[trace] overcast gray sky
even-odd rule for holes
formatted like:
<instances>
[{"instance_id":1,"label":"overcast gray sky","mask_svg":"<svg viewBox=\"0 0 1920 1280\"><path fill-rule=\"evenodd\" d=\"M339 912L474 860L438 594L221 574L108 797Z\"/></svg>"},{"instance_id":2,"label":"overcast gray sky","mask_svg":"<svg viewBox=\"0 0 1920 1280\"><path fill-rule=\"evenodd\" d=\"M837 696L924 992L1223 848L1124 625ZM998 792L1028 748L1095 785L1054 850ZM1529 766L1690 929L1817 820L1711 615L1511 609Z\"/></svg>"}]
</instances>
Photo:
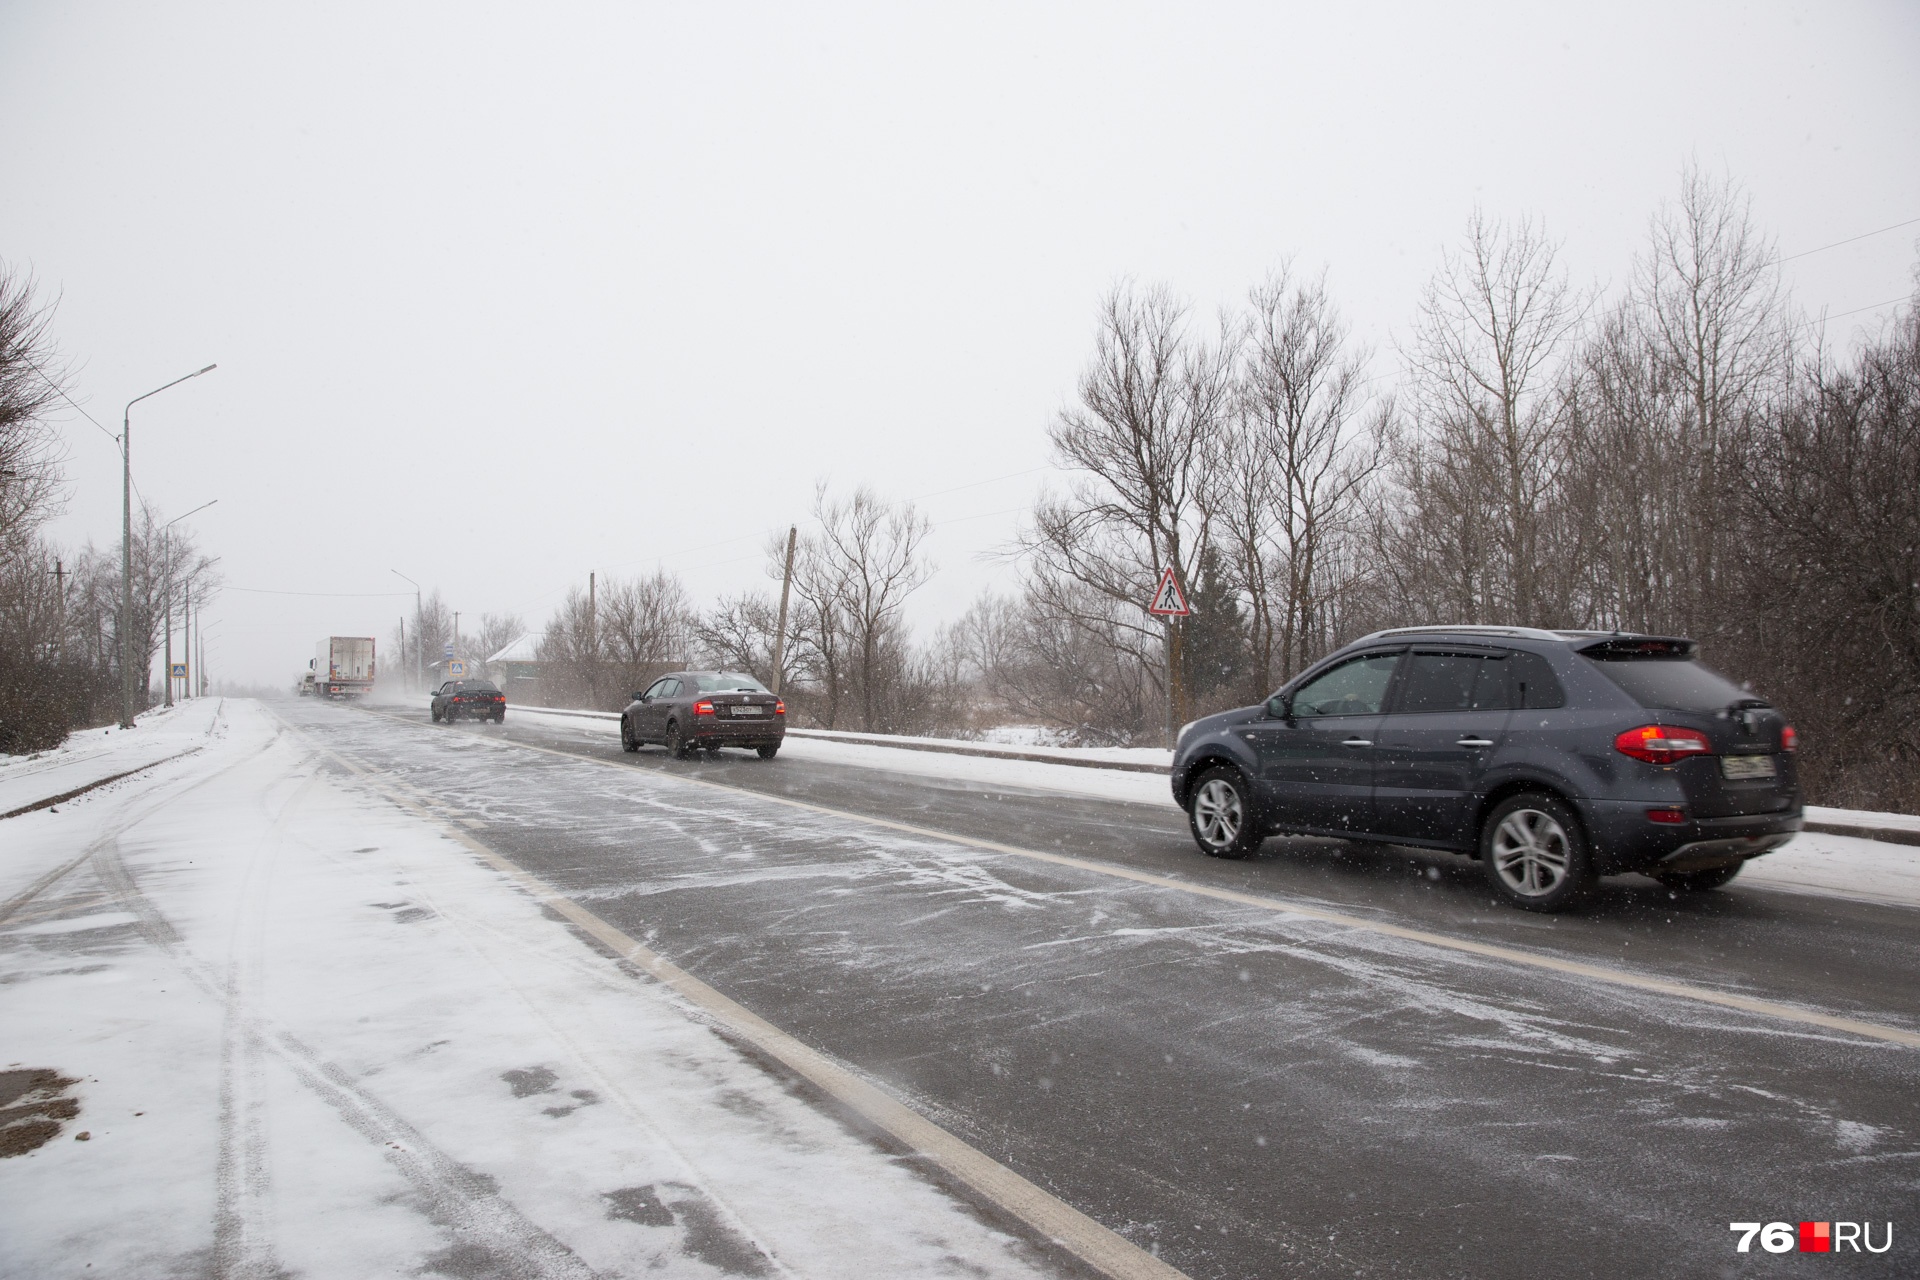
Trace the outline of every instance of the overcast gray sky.
<instances>
[{"instance_id":1,"label":"overcast gray sky","mask_svg":"<svg viewBox=\"0 0 1920 1280\"><path fill-rule=\"evenodd\" d=\"M1577 279L1616 286L1688 157L1739 180L1789 256L1920 216L1920 4L1543 5L773 6L6 4L0 10L0 254L61 298L55 329L83 405L111 424L127 399L214 360L221 368L134 409L135 481L169 515L218 498L193 524L233 586L210 614L216 676L290 684L322 634L388 634L410 598L266 596L238 591L405 592L394 567L441 591L465 615L516 609L533 625L585 574L674 568L699 600L763 583L761 540L805 513L815 478L926 500L940 572L914 603L922 629L954 616L1007 571L979 554L1006 541L1047 474L1044 429L1088 356L1096 300L1120 277L1171 284L1207 319L1285 257L1329 272L1333 294L1387 371L1419 290L1474 208L1543 220ZM1842 346L1873 329L1911 289L1918 224L1785 264L1796 297ZM70 414L70 504L51 532L66 542L118 539L118 459L110 440Z\"/></svg>"}]
</instances>

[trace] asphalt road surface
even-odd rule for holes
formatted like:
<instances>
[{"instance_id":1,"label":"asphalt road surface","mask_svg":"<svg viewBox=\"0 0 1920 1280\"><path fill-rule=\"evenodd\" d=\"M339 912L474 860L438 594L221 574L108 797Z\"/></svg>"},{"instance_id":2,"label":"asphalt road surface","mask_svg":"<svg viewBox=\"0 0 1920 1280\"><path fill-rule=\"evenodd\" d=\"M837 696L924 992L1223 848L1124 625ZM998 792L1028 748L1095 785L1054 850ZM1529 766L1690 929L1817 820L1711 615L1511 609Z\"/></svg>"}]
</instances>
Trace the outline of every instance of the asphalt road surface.
<instances>
[{"instance_id":1,"label":"asphalt road surface","mask_svg":"<svg viewBox=\"0 0 1920 1280\"><path fill-rule=\"evenodd\" d=\"M424 711L284 702L280 714L342 757L432 796L474 837L804 1043L852 1067L978 1149L1193 1277L1329 1276L1488 1277L1917 1273L1912 1233L1920 1224L1920 1049L1899 1040L1920 1030L1920 938L1912 910L1741 887L1689 898L1621 877L1578 914L1540 918L1494 905L1475 865L1456 858L1325 842L1276 840L1241 864L1198 856L1178 811L733 752L676 763L653 747L627 756L607 734L546 722L431 726ZM1736 1253L1731 1221L1804 1221L1892 1222L1895 1248L1882 1256ZM1207 886L1504 949L1484 956L1372 928L1189 891ZM1741 995L1890 1029L1891 1038L1709 1003L1686 991ZM1088 861L1095 867L1061 865L867 823L861 814ZM1669 982L1679 994L1640 990L1549 967L1561 960ZM1148 872L1180 884L1141 884L1105 869Z\"/></svg>"}]
</instances>

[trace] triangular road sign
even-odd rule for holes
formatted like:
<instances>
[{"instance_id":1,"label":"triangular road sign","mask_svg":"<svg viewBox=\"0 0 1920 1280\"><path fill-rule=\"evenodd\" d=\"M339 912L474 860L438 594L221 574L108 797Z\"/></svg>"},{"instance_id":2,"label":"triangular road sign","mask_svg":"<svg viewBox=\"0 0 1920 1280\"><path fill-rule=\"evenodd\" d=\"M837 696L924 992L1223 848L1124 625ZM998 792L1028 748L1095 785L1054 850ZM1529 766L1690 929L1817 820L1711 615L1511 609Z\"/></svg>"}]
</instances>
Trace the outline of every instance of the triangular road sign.
<instances>
[{"instance_id":1,"label":"triangular road sign","mask_svg":"<svg viewBox=\"0 0 1920 1280\"><path fill-rule=\"evenodd\" d=\"M1150 613L1161 615L1188 616L1190 611L1175 577L1174 569L1170 567L1165 570L1148 609Z\"/></svg>"}]
</instances>

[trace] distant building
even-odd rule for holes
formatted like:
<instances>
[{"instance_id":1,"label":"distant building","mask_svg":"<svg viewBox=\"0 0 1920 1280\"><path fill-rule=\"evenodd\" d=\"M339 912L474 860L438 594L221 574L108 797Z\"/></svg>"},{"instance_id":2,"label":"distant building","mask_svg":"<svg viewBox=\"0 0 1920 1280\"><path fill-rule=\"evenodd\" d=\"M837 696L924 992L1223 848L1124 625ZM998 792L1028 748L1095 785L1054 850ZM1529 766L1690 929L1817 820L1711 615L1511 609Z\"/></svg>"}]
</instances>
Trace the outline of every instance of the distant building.
<instances>
[{"instance_id":1,"label":"distant building","mask_svg":"<svg viewBox=\"0 0 1920 1280\"><path fill-rule=\"evenodd\" d=\"M483 670L507 695L510 702L526 704L540 704L540 681L544 666L538 655L539 638L533 633L525 633L485 659Z\"/></svg>"}]
</instances>

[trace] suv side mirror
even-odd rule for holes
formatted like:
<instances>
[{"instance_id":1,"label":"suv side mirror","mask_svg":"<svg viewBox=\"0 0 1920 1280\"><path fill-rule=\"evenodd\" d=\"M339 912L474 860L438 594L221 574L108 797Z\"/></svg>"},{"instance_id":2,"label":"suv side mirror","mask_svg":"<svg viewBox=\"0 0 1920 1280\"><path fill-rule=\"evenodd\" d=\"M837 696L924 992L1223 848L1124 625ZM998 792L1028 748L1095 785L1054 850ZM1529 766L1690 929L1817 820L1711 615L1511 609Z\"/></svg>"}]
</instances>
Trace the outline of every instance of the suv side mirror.
<instances>
[{"instance_id":1,"label":"suv side mirror","mask_svg":"<svg viewBox=\"0 0 1920 1280\"><path fill-rule=\"evenodd\" d=\"M1292 719L1292 709L1291 698L1284 694L1277 693L1268 699L1266 705L1267 715L1271 718L1287 720Z\"/></svg>"}]
</instances>

